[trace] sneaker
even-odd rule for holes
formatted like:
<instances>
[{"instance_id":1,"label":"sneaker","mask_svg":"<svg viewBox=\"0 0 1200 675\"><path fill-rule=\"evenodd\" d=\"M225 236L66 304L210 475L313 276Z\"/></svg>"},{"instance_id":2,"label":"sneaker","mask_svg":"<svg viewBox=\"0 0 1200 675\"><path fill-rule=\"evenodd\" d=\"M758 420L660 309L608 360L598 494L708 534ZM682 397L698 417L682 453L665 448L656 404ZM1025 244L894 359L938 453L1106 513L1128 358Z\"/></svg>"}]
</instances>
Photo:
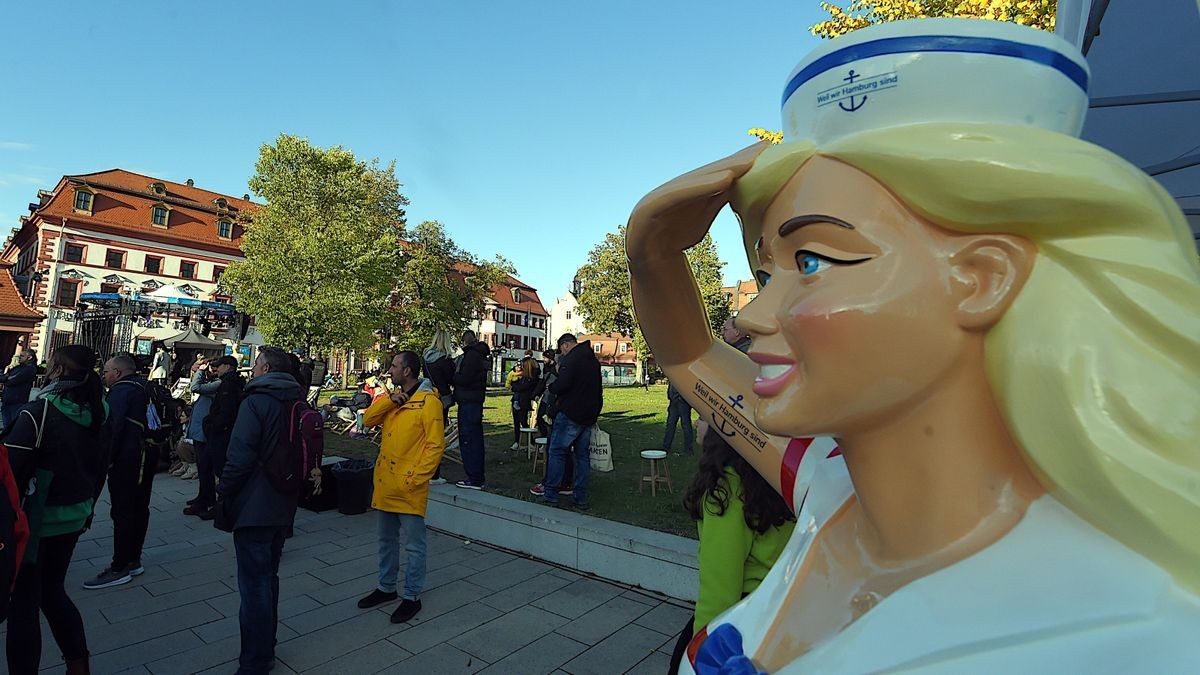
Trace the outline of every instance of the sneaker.
<instances>
[{"instance_id":1,"label":"sneaker","mask_svg":"<svg viewBox=\"0 0 1200 675\"><path fill-rule=\"evenodd\" d=\"M518 442L514 442L510 447L510 450L518 450L520 446Z\"/></svg>"},{"instance_id":2,"label":"sneaker","mask_svg":"<svg viewBox=\"0 0 1200 675\"><path fill-rule=\"evenodd\" d=\"M543 498L540 503L545 506L553 507L557 508L563 506L563 502L556 500L553 501Z\"/></svg>"},{"instance_id":3,"label":"sneaker","mask_svg":"<svg viewBox=\"0 0 1200 675\"><path fill-rule=\"evenodd\" d=\"M568 487L558 489L558 495L563 496L573 496L573 488Z\"/></svg>"},{"instance_id":4,"label":"sneaker","mask_svg":"<svg viewBox=\"0 0 1200 675\"><path fill-rule=\"evenodd\" d=\"M128 569L117 571L109 567L102 571L94 578L83 583L83 588L91 590L105 588L124 584L132 581L132 575Z\"/></svg>"},{"instance_id":5,"label":"sneaker","mask_svg":"<svg viewBox=\"0 0 1200 675\"><path fill-rule=\"evenodd\" d=\"M531 487L529 490L532 495L541 497L545 494L544 486L540 483Z\"/></svg>"},{"instance_id":6,"label":"sneaker","mask_svg":"<svg viewBox=\"0 0 1200 675\"><path fill-rule=\"evenodd\" d=\"M141 560L131 563L126 567L126 571L133 577L143 574L145 570L141 563Z\"/></svg>"},{"instance_id":7,"label":"sneaker","mask_svg":"<svg viewBox=\"0 0 1200 675\"><path fill-rule=\"evenodd\" d=\"M197 468L195 464L189 464L187 470L181 475L179 477L184 480L192 480L198 478L198 472Z\"/></svg>"},{"instance_id":8,"label":"sneaker","mask_svg":"<svg viewBox=\"0 0 1200 675\"><path fill-rule=\"evenodd\" d=\"M484 486L469 480L462 480L455 483L456 487L465 489L478 490L482 490Z\"/></svg>"},{"instance_id":9,"label":"sneaker","mask_svg":"<svg viewBox=\"0 0 1200 675\"><path fill-rule=\"evenodd\" d=\"M398 607L392 614L390 619L391 623L403 623L412 619L421 609L423 604L418 600L414 600L404 599Z\"/></svg>"},{"instance_id":10,"label":"sneaker","mask_svg":"<svg viewBox=\"0 0 1200 675\"><path fill-rule=\"evenodd\" d=\"M572 505L576 510L582 511L586 511L590 510L590 505L585 503L581 503L573 502Z\"/></svg>"},{"instance_id":11,"label":"sneaker","mask_svg":"<svg viewBox=\"0 0 1200 675\"><path fill-rule=\"evenodd\" d=\"M438 477L432 479L429 481L430 485L440 485L448 483L445 478Z\"/></svg>"},{"instance_id":12,"label":"sneaker","mask_svg":"<svg viewBox=\"0 0 1200 675\"><path fill-rule=\"evenodd\" d=\"M399 595L394 591L389 593L376 589L369 594L358 601L357 606L361 609L368 609L395 600Z\"/></svg>"}]
</instances>

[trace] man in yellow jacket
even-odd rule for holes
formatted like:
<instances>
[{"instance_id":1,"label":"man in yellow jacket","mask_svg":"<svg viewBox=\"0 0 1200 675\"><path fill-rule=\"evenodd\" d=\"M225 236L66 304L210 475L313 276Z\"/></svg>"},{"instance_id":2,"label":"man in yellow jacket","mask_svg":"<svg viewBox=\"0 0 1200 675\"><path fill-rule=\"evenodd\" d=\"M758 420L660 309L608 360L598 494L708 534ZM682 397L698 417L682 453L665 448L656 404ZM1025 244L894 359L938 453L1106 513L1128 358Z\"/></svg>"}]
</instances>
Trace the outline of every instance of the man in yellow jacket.
<instances>
[{"instance_id":1,"label":"man in yellow jacket","mask_svg":"<svg viewBox=\"0 0 1200 675\"><path fill-rule=\"evenodd\" d=\"M374 491L372 507L378 511L379 581L377 589L357 603L360 608L370 608L396 599L399 562L399 532L404 531L407 559L402 602L391 616L391 623L403 623L414 617L421 609L420 595L426 577L426 535L424 519L428 499L429 483L441 461L445 443L442 402L429 380L420 378L421 362L416 353L403 350L392 359L389 374L399 391L379 398L364 412L364 426L371 427L382 425L381 450L374 469Z\"/></svg>"}]
</instances>

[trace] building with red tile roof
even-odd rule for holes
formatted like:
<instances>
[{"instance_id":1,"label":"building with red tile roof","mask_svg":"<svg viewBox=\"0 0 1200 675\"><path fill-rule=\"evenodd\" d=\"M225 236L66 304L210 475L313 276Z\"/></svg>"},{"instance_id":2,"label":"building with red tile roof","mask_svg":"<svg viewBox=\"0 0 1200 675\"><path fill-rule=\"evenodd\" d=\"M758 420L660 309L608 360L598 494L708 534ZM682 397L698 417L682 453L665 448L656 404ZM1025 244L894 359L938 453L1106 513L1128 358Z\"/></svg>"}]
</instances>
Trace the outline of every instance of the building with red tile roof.
<instances>
[{"instance_id":1,"label":"building with red tile roof","mask_svg":"<svg viewBox=\"0 0 1200 675\"><path fill-rule=\"evenodd\" d=\"M734 285L730 286L722 287L721 290L729 303L731 314L735 316L758 295L758 288L757 283L753 280L747 280L745 281L737 281Z\"/></svg>"},{"instance_id":2,"label":"building with red tile roof","mask_svg":"<svg viewBox=\"0 0 1200 675\"><path fill-rule=\"evenodd\" d=\"M29 308L44 317L27 341L43 360L53 348L73 341L75 306L81 294L99 292L123 293L152 290L168 284L178 287L184 294L199 300L225 300L217 280L229 263L243 259L240 248L244 223L257 207L245 196L238 198L195 187L190 180L181 184L118 169L62 177L52 190L42 190L4 246L3 256ZM181 332L178 325L152 317L139 324L132 344L121 348L147 353L153 341ZM0 362L10 357L0 340Z\"/></svg>"}]
</instances>

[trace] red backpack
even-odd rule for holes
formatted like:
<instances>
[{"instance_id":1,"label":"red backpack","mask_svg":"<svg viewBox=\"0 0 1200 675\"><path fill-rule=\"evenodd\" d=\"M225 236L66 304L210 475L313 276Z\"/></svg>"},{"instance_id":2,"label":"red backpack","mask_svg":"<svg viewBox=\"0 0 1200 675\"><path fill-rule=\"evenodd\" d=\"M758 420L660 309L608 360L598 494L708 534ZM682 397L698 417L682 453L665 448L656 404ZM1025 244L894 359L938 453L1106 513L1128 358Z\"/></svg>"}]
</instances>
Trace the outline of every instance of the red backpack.
<instances>
[{"instance_id":1,"label":"red backpack","mask_svg":"<svg viewBox=\"0 0 1200 675\"><path fill-rule=\"evenodd\" d=\"M310 407L304 399L285 404L285 410L281 417L281 426L275 448L263 463L264 473L271 484L277 491L285 493L299 493L313 469L319 467L323 456L324 422L319 412Z\"/></svg>"},{"instance_id":2,"label":"red backpack","mask_svg":"<svg viewBox=\"0 0 1200 675\"><path fill-rule=\"evenodd\" d=\"M9 463L7 447L0 442L0 622L6 620L11 596L30 535L30 526L22 505L22 499Z\"/></svg>"}]
</instances>

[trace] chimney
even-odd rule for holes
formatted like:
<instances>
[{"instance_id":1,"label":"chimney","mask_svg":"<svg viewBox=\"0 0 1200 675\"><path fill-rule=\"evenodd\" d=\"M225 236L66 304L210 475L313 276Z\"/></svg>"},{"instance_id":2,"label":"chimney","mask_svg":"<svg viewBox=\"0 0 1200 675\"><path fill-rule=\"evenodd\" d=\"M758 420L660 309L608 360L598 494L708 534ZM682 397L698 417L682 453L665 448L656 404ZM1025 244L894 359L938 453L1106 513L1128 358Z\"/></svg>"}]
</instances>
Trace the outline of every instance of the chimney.
<instances>
[{"instance_id":1,"label":"chimney","mask_svg":"<svg viewBox=\"0 0 1200 675\"><path fill-rule=\"evenodd\" d=\"M243 196L243 200L245 201L249 201L250 199L250 195L247 193L246 192Z\"/></svg>"},{"instance_id":2,"label":"chimney","mask_svg":"<svg viewBox=\"0 0 1200 675\"><path fill-rule=\"evenodd\" d=\"M194 180L190 178L189 177L186 181L186 185L190 187L194 187Z\"/></svg>"}]
</instances>

